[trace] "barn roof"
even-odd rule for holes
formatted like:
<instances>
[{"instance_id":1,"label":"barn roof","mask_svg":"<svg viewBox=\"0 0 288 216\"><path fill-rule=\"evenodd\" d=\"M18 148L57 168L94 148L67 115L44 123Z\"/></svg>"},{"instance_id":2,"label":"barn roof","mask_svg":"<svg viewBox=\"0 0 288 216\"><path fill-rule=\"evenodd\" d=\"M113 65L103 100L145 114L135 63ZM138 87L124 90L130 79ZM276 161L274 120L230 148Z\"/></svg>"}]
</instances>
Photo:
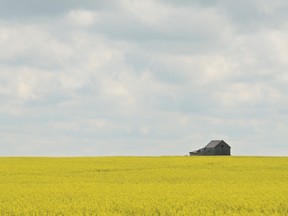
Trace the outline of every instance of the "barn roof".
<instances>
[{"instance_id":1,"label":"barn roof","mask_svg":"<svg viewBox=\"0 0 288 216\"><path fill-rule=\"evenodd\" d=\"M204 147L206 148L214 148L221 143L223 143L230 147L227 143L222 140L213 140Z\"/></svg>"}]
</instances>

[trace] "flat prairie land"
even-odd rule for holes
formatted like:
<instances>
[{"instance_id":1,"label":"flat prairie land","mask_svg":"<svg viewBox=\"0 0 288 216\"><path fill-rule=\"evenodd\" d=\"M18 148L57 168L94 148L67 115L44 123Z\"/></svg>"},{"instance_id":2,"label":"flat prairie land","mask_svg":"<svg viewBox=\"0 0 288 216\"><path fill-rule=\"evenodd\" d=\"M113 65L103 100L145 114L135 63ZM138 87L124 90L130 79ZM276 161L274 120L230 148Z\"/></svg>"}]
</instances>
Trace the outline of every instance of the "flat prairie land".
<instances>
[{"instance_id":1,"label":"flat prairie land","mask_svg":"<svg viewBox=\"0 0 288 216\"><path fill-rule=\"evenodd\" d=\"M18 157L10 158L4 157L0 158L0 215L120 215L238 215L288 215L288 157L236 157L232 156L208 157L84 157L72 158Z\"/></svg>"}]
</instances>

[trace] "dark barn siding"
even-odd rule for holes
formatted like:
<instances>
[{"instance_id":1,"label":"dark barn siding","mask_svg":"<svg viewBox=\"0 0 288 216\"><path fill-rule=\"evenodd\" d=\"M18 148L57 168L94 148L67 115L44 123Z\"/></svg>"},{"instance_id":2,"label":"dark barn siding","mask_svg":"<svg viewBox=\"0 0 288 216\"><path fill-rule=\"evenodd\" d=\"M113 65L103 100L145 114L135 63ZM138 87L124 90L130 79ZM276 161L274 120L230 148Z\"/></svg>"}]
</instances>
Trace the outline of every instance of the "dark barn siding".
<instances>
[{"instance_id":1,"label":"dark barn siding","mask_svg":"<svg viewBox=\"0 0 288 216\"><path fill-rule=\"evenodd\" d=\"M205 146L205 147L195 151L190 152L189 154L190 156L205 155L231 155L231 148L225 141L221 140L213 140Z\"/></svg>"}]
</instances>

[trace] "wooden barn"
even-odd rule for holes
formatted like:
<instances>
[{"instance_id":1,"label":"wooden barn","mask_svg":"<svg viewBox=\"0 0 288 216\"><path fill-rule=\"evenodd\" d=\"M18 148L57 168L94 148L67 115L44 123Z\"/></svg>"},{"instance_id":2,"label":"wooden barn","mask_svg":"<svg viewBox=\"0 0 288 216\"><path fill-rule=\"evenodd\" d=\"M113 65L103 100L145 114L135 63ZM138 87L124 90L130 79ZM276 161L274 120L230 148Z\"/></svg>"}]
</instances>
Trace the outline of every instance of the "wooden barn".
<instances>
[{"instance_id":1,"label":"wooden barn","mask_svg":"<svg viewBox=\"0 0 288 216\"><path fill-rule=\"evenodd\" d=\"M190 152L189 153L190 156L205 155L231 155L231 148L225 141L221 140L212 140L211 142L207 144L204 148Z\"/></svg>"}]
</instances>

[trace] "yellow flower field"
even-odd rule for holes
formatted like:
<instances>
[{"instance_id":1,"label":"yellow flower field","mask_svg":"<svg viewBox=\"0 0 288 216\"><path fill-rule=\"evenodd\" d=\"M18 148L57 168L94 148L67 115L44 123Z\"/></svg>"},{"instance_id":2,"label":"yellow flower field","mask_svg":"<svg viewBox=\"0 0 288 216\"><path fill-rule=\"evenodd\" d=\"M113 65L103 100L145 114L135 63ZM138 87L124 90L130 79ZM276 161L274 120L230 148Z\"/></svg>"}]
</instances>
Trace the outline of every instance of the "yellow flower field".
<instances>
[{"instance_id":1,"label":"yellow flower field","mask_svg":"<svg viewBox=\"0 0 288 216\"><path fill-rule=\"evenodd\" d=\"M125 157L57 158L17 158L0 158L0 215L148 215L255 215L288 215L288 158L282 157Z\"/></svg>"}]
</instances>

